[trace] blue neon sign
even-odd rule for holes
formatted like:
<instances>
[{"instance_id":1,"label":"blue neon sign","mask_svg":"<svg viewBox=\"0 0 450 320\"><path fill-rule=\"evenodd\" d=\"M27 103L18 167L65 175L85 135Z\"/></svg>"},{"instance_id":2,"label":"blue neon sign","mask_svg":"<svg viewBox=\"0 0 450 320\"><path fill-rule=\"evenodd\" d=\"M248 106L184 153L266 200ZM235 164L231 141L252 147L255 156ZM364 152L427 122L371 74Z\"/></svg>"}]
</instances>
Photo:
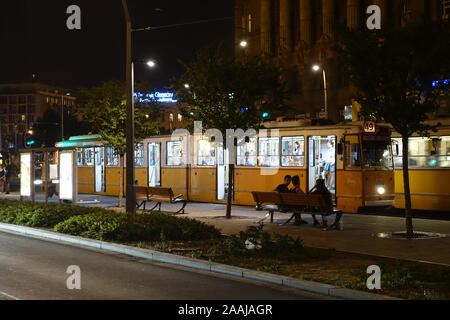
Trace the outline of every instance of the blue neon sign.
<instances>
[{"instance_id":1,"label":"blue neon sign","mask_svg":"<svg viewBox=\"0 0 450 320\"><path fill-rule=\"evenodd\" d=\"M158 102L159 103L177 103L177 101L174 97L174 93L170 92L156 92L148 94L144 94L137 91L134 95L137 100L142 103Z\"/></svg>"},{"instance_id":2,"label":"blue neon sign","mask_svg":"<svg viewBox=\"0 0 450 320\"><path fill-rule=\"evenodd\" d=\"M432 84L433 87L444 86L450 85L450 79L445 79L447 80L443 80L433 81Z\"/></svg>"}]
</instances>

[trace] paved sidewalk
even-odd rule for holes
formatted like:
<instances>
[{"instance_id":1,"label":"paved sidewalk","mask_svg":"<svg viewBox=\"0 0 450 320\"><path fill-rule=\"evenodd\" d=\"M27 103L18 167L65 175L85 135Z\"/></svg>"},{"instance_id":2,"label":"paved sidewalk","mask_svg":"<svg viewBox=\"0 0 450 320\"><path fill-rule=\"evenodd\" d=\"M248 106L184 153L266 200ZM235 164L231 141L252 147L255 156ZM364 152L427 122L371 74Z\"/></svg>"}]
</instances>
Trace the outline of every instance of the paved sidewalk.
<instances>
[{"instance_id":1,"label":"paved sidewalk","mask_svg":"<svg viewBox=\"0 0 450 320\"><path fill-rule=\"evenodd\" d=\"M289 218L289 214L275 214L274 225L267 219L265 220L266 230L300 237L306 246L311 246L325 248L332 248L342 251L375 255L412 260L416 260L450 265L450 237L435 239L409 240L386 239L375 237L377 233L401 231L405 229L404 224L404 218L380 216L371 216L351 214L344 215L343 220L344 231L323 231L319 228L312 226L310 216L306 215L304 217L310 224L301 226L279 226ZM257 211L252 207L233 206L232 211L233 219L229 220L225 219L225 205L206 203L188 203L186 210L186 214L181 216L198 219L216 226L225 234L231 234L244 230L249 226L254 225L265 216L265 212ZM414 219L415 230L437 233L450 234L450 221ZM110 208L117 207L117 198L94 195L80 195L81 205L100 206ZM162 211L176 211L177 205L163 204ZM19 199L17 195L0 195L1 198ZM51 202L56 202L55 196Z\"/></svg>"}]
</instances>

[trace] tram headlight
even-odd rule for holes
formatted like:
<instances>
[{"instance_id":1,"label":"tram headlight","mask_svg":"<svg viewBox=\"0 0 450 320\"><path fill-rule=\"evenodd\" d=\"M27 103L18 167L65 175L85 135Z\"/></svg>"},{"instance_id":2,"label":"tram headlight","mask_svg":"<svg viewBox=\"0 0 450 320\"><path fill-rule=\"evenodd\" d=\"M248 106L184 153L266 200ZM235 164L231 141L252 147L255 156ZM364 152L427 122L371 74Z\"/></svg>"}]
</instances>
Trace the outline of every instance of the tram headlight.
<instances>
[{"instance_id":1,"label":"tram headlight","mask_svg":"<svg viewBox=\"0 0 450 320\"><path fill-rule=\"evenodd\" d=\"M382 195L385 194L385 188L383 186L379 186L377 189L378 194Z\"/></svg>"}]
</instances>

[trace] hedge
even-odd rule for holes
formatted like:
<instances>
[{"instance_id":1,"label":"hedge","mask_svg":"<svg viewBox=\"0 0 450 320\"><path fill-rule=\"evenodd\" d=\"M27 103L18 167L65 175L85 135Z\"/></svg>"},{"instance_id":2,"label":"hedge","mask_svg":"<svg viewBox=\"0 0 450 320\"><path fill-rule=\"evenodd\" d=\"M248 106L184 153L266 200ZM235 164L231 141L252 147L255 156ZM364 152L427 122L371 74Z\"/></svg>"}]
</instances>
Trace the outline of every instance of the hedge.
<instances>
[{"instance_id":1,"label":"hedge","mask_svg":"<svg viewBox=\"0 0 450 320\"><path fill-rule=\"evenodd\" d=\"M58 232L101 240L130 241L154 241L177 240L199 240L216 238L220 237L220 232L215 227L193 219L175 217L160 213L138 214L128 214L112 212L96 213L72 217L56 225L54 229Z\"/></svg>"},{"instance_id":2,"label":"hedge","mask_svg":"<svg viewBox=\"0 0 450 320\"><path fill-rule=\"evenodd\" d=\"M220 237L219 229L196 220L167 215L159 213L143 214L127 214L96 207L84 207L64 204L20 202L20 201L0 200L0 222L33 227L49 227L58 232L101 240L132 241L154 241L177 240L199 240L216 238Z\"/></svg>"},{"instance_id":3,"label":"hedge","mask_svg":"<svg viewBox=\"0 0 450 320\"><path fill-rule=\"evenodd\" d=\"M32 227L53 227L57 224L73 216L83 215L95 212L103 212L107 210L100 208L75 206L64 204L55 204L51 203L47 204L5 200L0 200L0 222L8 223Z\"/></svg>"}]
</instances>

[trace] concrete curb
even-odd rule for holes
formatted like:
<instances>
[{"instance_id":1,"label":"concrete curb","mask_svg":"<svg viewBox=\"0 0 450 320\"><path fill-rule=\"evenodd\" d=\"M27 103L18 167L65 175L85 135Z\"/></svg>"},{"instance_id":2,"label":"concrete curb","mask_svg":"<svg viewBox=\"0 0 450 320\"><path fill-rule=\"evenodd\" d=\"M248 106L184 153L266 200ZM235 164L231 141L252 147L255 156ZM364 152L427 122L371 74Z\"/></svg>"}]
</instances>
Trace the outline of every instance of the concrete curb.
<instances>
[{"instance_id":1,"label":"concrete curb","mask_svg":"<svg viewBox=\"0 0 450 320\"><path fill-rule=\"evenodd\" d=\"M321 283L296 279L291 277L277 275L211 262L204 261L156 251L118 244L83 238L81 237L62 234L51 231L38 230L33 228L2 223L0 223L0 231L15 233L42 239L47 239L81 246L89 248L99 249L145 259L152 261L166 263L220 274L224 274L247 279L256 280L287 287L294 288L309 292L325 295L332 297L354 300L402 300L397 298L347 289Z\"/></svg>"}]
</instances>

